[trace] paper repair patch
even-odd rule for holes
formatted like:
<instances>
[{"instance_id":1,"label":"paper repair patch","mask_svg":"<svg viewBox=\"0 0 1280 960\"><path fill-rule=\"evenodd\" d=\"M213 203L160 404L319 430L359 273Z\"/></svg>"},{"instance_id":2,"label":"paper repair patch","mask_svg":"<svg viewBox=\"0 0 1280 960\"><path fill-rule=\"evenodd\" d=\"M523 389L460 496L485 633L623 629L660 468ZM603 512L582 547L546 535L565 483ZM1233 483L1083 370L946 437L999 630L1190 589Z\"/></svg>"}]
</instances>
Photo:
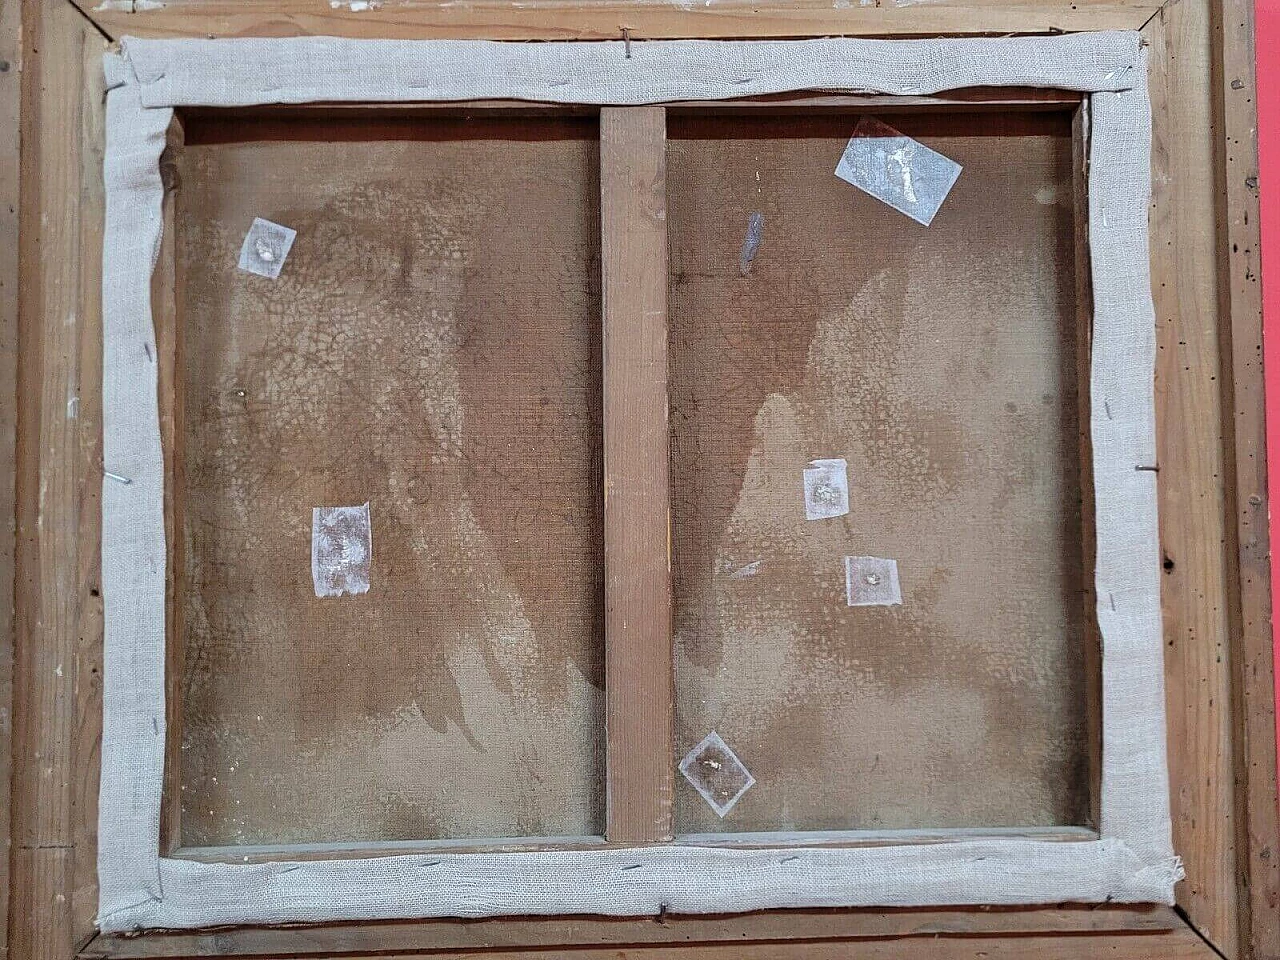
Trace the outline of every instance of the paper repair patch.
<instances>
[{"instance_id":1,"label":"paper repair patch","mask_svg":"<svg viewBox=\"0 0 1280 960\"><path fill-rule=\"evenodd\" d=\"M841 458L812 460L803 473L804 496L806 520L826 519L842 516L849 513L849 497L846 459Z\"/></svg>"},{"instance_id":2,"label":"paper repair patch","mask_svg":"<svg viewBox=\"0 0 1280 960\"><path fill-rule=\"evenodd\" d=\"M360 506L344 507L313 507L312 564L313 583L316 596L321 598L363 594L368 592L372 552L369 502Z\"/></svg>"},{"instance_id":3,"label":"paper repair patch","mask_svg":"<svg viewBox=\"0 0 1280 960\"><path fill-rule=\"evenodd\" d=\"M255 218L243 242L238 265L241 270L271 279L278 277L296 236L295 230L261 218Z\"/></svg>"},{"instance_id":4,"label":"paper repair patch","mask_svg":"<svg viewBox=\"0 0 1280 960\"><path fill-rule=\"evenodd\" d=\"M679 766L680 772L721 818L725 817L747 791L754 785L755 779L739 759L716 732L712 731L684 757Z\"/></svg>"},{"instance_id":5,"label":"paper repair patch","mask_svg":"<svg viewBox=\"0 0 1280 960\"><path fill-rule=\"evenodd\" d=\"M931 223L961 172L959 164L872 117L863 117L859 121L835 171L837 176L927 227Z\"/></svg>"},{"instance_id":6,"label":"paper repair patch","mask_svg":"<svg viewBox=\"0 0 1280 960\"><path fill-rule=\"evenodd\" d=\"M873 557L845 557L847 606L886 606L901 605L902 601L897 564L896 560Z\"/></svg>"}]
</instances>

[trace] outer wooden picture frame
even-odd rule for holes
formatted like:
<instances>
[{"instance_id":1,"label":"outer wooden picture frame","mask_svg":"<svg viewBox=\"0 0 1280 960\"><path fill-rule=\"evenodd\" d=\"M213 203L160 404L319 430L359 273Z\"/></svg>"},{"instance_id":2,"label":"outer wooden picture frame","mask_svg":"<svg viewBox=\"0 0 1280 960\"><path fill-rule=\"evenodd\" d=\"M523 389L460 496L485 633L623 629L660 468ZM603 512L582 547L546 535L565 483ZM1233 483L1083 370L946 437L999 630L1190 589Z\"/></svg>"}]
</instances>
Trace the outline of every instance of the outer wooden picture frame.
<instances>
[{"instance_id":1,"label":"outer wooden picture frame","mask_svg":"<svg viewBox=\"0 0 1280 960\"><path fill-rule=\"evenodd\" d=\"M1234 48L1212 44L1213 29L1226 26L1207 6L1167 8L1145 27L1152 44L1156 135L1153 263L1162 351L1158 376L1162 417L1160 479L1166 562L1165 609L1177 845L1191 877L1179 893L1191 924L1229 955L1275 953L1274 763L1267 710L1236 708L1269 699L1269 638L1264 615L1244 601L1266 587L1264 578L1236 571L1234 503L1243 503L1238 542L1248 564L1265 551L1263 488L1222 479L1236 450L1255 481L1260 462L1261 378L1252 350L1257 335L1256 286L1245 267L1256 254L1256 243L1237 243L1219 283L1211 218L1215 185L1199 175L1216 156L1204 108L1216 104L1247 132L1250 82L1210 84L1210 53ZM92 27L63 4L31 4L32 41L27 66L29 106L45 118L35 154L28 111L24 248L29 266L23 288L24 347L20 384L22 436L21 496L19 658L13 918L19 955L60 942L62 956L91 934L93 868L94 720L95 493L94 323L94 165L39 164L38 157L82 156L98 135L93 64L102 48ZM830 936L882 935L889 930L1044 931L1048 928L1096 929L1070 920L1074 912L1030 910L996 923L974 923L966 911L929 911L926 921L884 911L842 913ZM1139 921L1123 910L1120 927L1171 930L1154 936L1110 938L1112 949L1133 956L1196 956L1206 948L1177 918ZM682 939L693 929L674 919L586 926L588 942L636 943L661 925ZM761 940L800 933L787 918L764 915L756 921L700 923L696 935L710 940L752 929ZM1026 951L1032 941L941 941L876 945L884 956L978 949ZM67 403L58 385L31 392L58 368L83 371L76 422L65 419ZM334 931L323 951L387 949L369 930ZM40 62L72 65L89 86L38 84ZM305 938L287 931L258 931L259 944L279 952L301 950ZM1244 226L1249 184L1228 190L1225 211ZM82 244L84 256L42 260L33 251ZM417 946L425 929L456 929L445 923L394 925ZM1088 956L1103 948L1090 936L1054 946ZM1007 14L967 12L968 30L989 26ZM544 943L573 940L556 921L535 935ZM59 302L78 303L77 326L62 330ZM201 950L199 937L165 939L167 951ZM1222 432L1205 433L1206 410L1226 409ZM496 944L515 921L492 922L482 941ZM910 18L890 11L884 18L859 20L863 30ZM1234 396L1221 399L1224 381L1249 403L1234 417ZM1107 14L1145 20L1150 11L1107 9ZM74 662L77 698L59 666ZM1052 16L1039 9L1025 16L1024 29ZM1222 70L1243 61L1233 53L1215 56ZM1240 164L1235 149L1218 152L1220 164ZM335 29L346 16L326 13L316 19ZM828 32L850 32L850 24L830 20ZM83 777L84 789L68 788L74 770ZM69 459L49 458L49 449L64 449ZM1229 310L1218 324L1219 298ZM33 775L44 767L62 774Z\"/></svg>"}]
</instances>

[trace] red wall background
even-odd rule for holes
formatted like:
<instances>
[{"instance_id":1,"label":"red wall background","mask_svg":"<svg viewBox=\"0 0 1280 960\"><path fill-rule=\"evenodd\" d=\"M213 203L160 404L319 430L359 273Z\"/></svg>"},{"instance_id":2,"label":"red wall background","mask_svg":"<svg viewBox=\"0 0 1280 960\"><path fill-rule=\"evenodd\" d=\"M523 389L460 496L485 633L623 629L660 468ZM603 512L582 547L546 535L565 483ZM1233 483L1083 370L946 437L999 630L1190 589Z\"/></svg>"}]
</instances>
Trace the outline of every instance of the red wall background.
<instances>
[{"instance_id":1,"label":"red wall background","mask_svg":"<svg viewBox=\"0 0 1280 960\"><path fill-rule=\"evenodd\" d=\"M1255 0L1258 110L1259 117L1260 189L1262 217L1262 274L1264 309L1264 360L1267 373L1266 411L1267 415L1269 504L1280 504L1280 0ZM1280 562L1272 561L1272 598L1280 597ZM1280 543L1280 531L1273 508L1272 517L1272 544ZM1280 630L1273 626L1276 661L1280 665ZM1277 696L1280 700L1280 670L1277 670ZM1278 710L1277 717L1280 732L1280 714Z\"/></svg>"}]
</instances>

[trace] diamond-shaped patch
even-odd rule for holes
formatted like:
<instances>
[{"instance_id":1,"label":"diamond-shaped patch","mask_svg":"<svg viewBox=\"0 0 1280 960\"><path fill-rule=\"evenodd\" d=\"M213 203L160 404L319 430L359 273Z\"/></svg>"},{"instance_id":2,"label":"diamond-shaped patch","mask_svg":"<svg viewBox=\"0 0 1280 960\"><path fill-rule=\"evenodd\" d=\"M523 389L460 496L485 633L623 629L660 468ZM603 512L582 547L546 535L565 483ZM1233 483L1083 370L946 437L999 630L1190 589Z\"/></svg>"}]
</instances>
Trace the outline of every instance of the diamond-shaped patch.
<instances>
[{"instance_id":1,"label":"diamond-shaped patch","mask_svg":"<svg viewBox=\"0 0 1280 960\"><path fill-rule=\"evenodd\" d=\"M712 731L684 757L679 766L681 773L722 819L756 781L739 759L716 732Z\"/></svg>"}]
</instances>

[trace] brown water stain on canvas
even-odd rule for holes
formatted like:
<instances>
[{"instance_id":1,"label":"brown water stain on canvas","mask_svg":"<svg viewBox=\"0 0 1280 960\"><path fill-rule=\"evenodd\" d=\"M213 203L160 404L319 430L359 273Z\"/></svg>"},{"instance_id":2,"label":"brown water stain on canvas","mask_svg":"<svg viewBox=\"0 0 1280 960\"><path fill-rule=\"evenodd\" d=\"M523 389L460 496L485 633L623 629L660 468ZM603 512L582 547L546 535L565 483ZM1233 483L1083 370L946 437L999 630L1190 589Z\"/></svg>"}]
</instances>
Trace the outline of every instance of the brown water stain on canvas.
<instances>
[{"instance_id":1,"label":"brown water stain on canvas","mask_svg":"<svg viewBox=\"0 0 1280 960\"><path fill-rule=\"evenodd\" d=\"M1070 142L1064 137L946 137L927 142L965 167L932 227L924 228L837 180L832 173L844 141L801 136L757 139L676 139L670 143L673 543L676 591L677 757L714 728L758 780L724 821L683 782L678 795L678 832L1081 824L1087 810L1073 288L1069 209L1040 199L1069 179ZM846 606L843 557L866 555L898 560L903 606L851 608ZM805 520L801 472L812 458L846 458L851 506L847 517ZM765 231L748 277L736 268L743 223L763 210Z\"/></svg>"},{"instance_id":2,"label":"brown water stain on canvas","mask_svg":"<svg viewBox=\"0 0 1280 960\"><path fill-rule=\"evenodd\" d=\"M600 613L598 176L593 141L531 138L527 141L236 144L187 148L179 219L186 361L182 839L189 844L311 842L589 834L599 831L602 798ZM316 599L309 568L311 507L353 505L369 502L374 553L367 595ZM263 216L299 231L279 280L263 280L233 270L239 243L252 216Z\"/></svg>"}]
</instances>

